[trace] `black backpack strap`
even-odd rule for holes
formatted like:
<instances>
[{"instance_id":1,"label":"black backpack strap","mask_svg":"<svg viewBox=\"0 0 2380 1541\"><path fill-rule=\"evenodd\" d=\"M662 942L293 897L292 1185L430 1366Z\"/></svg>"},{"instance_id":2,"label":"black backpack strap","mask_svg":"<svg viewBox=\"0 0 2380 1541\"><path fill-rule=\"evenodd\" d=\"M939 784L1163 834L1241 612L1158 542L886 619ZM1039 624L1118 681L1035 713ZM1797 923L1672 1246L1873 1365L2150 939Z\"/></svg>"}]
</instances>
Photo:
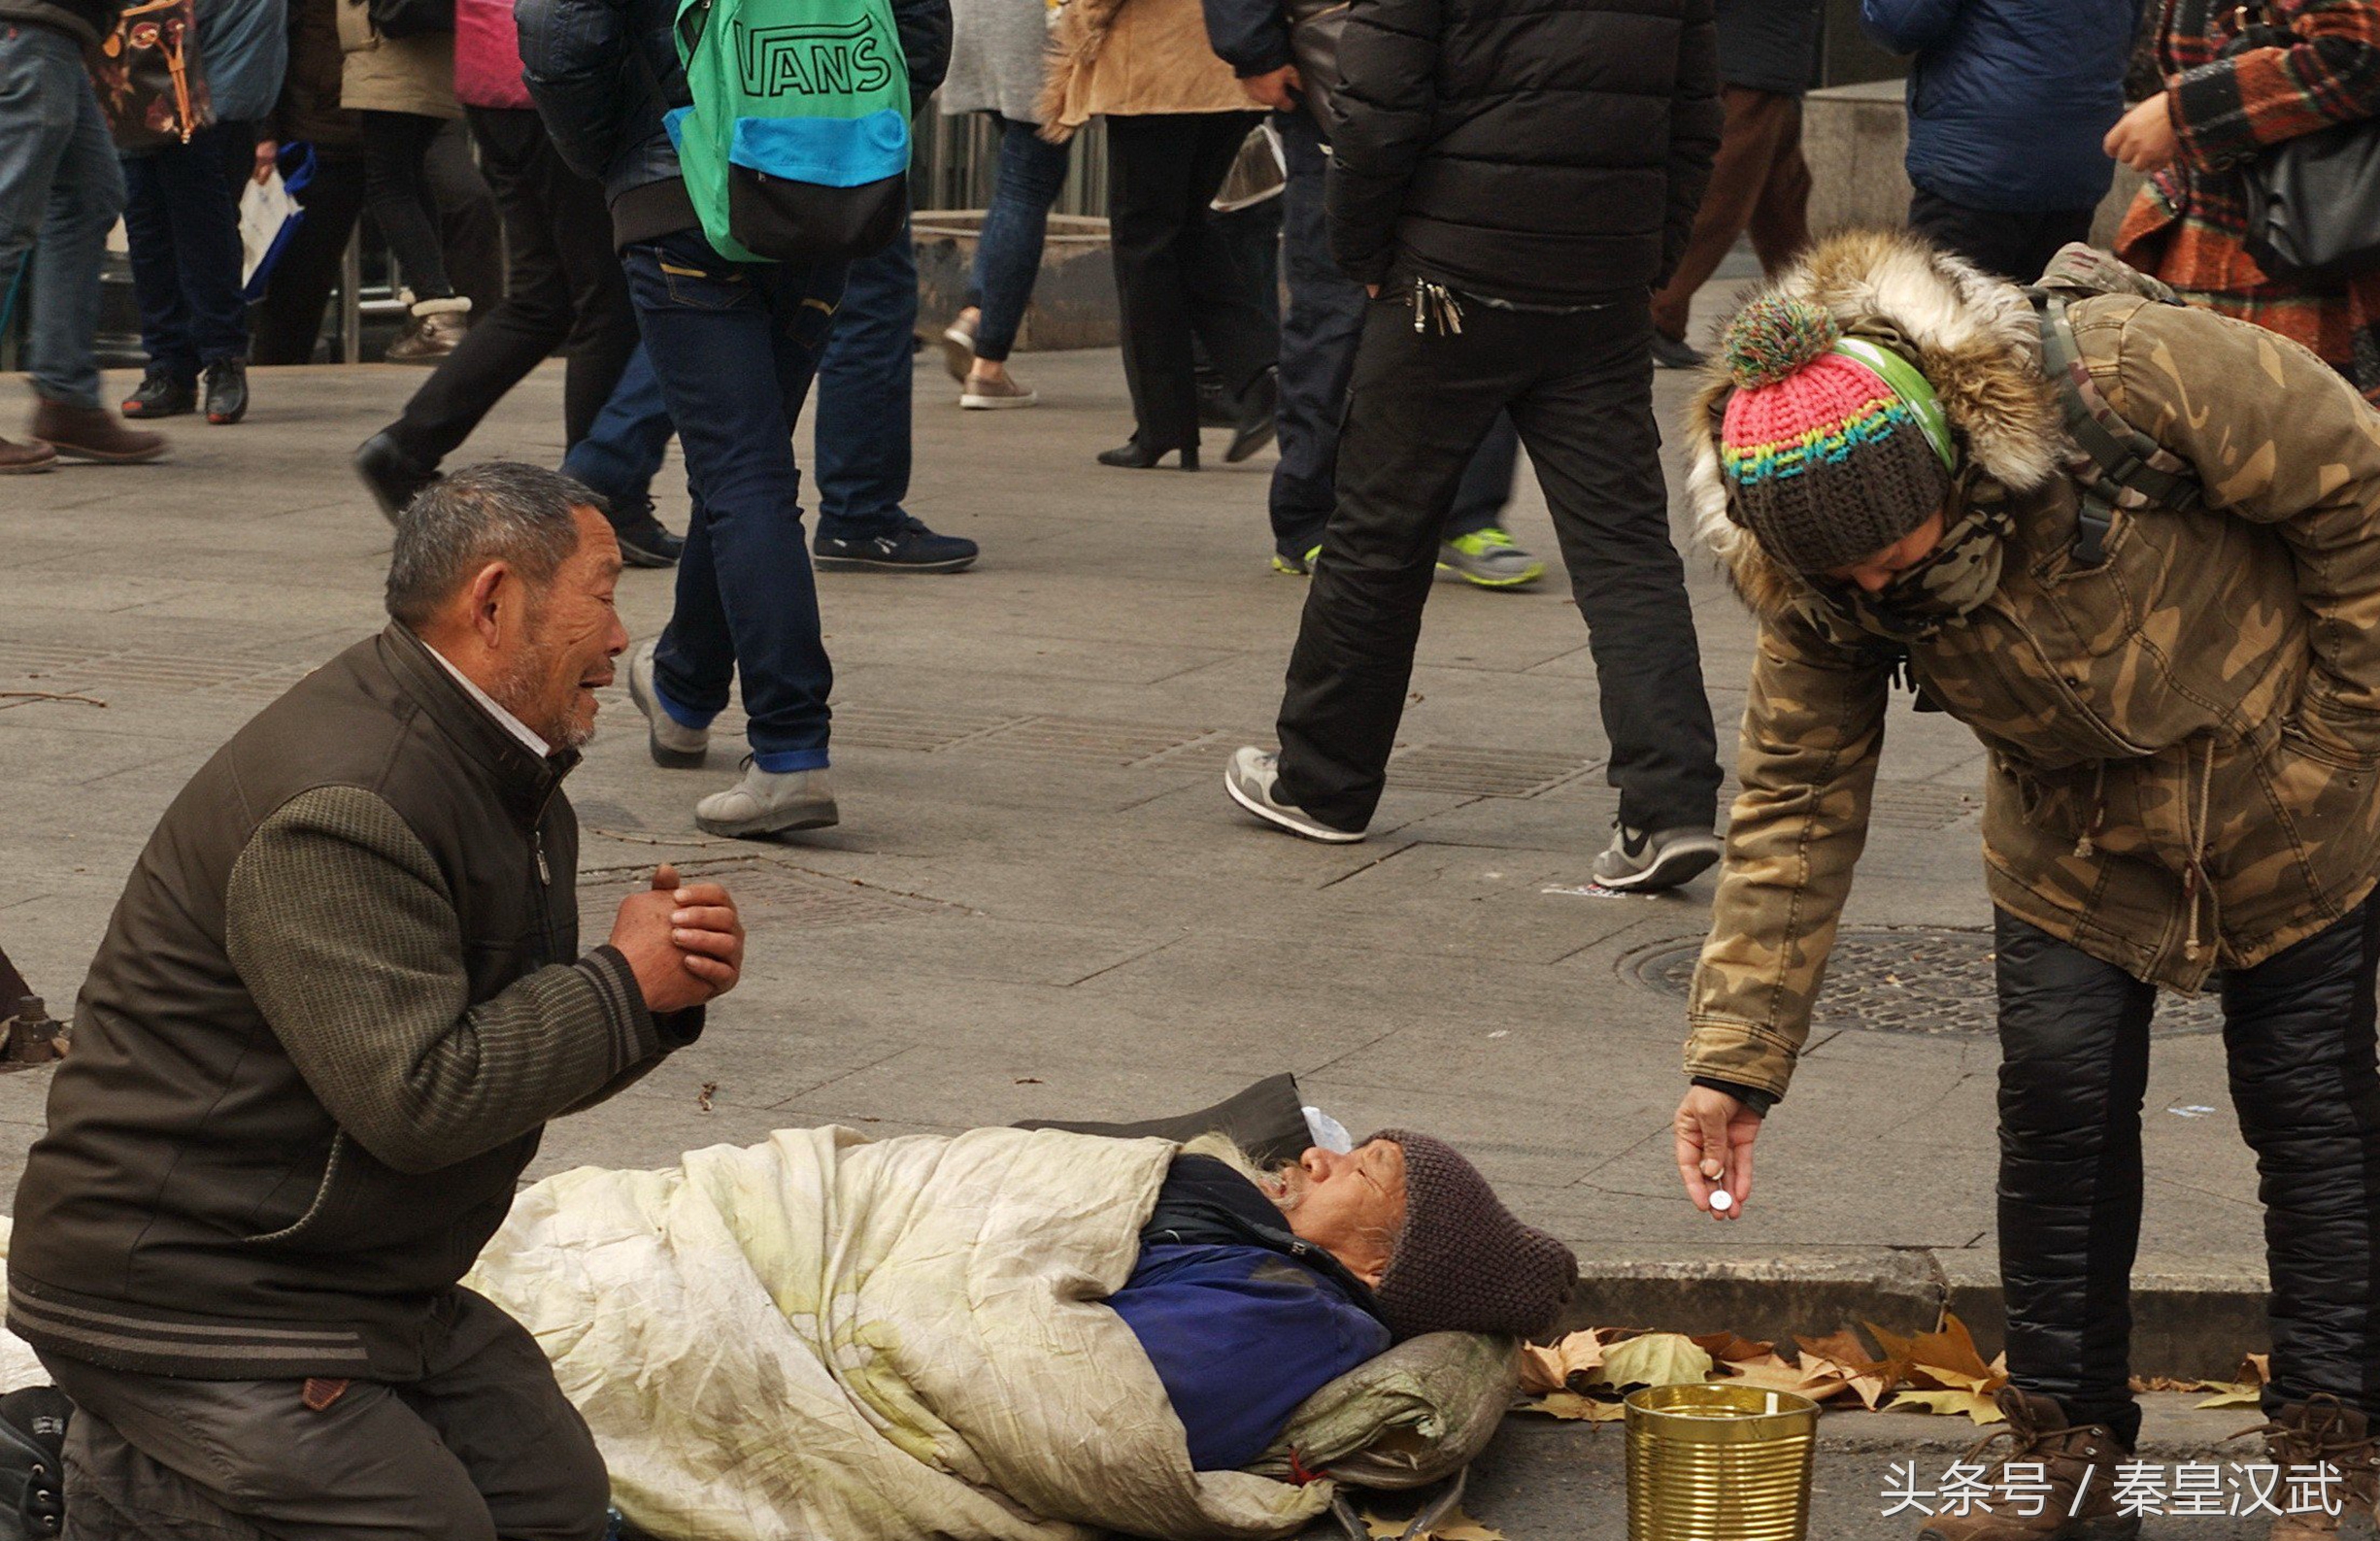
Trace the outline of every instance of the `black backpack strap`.
<instances>
[{"instance_id":1,"label":"black backpack strap","mask_svg":"<svg viewBox=\"0 0 2380 1541\"><path fill-rule=\"evenodd\" d=\"M2116 508L2196 509L2203 503L2203 488L2194 469L2110 408L2089 374L2067 316L2067 297L2056 290L2028 289L2039 322L2045 375L2058 388L2063 429L2089 464L2079 476L2080 505L2072 553L2079 564L2095 567L2105 559L2105 544Z\"/></svg>"}]
</instances>

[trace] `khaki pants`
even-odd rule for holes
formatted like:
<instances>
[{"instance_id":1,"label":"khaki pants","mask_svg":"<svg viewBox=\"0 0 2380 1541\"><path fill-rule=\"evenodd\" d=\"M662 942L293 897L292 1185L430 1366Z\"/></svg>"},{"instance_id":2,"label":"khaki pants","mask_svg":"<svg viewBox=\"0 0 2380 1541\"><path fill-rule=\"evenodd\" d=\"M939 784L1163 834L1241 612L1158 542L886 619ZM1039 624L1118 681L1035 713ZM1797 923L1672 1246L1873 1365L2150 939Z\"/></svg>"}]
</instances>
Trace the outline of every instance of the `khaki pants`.
<instances>
[{"instance_id":1,"label":"khaki pants","mask_svg":"<svg viewBox=\"0 0 2380 1541\"><path fill-rule=\"evenodd\" d=\"M1722 90L1725 116L1721 147L1686 250L1668 285L1653 297L1655 329L1673 339L1684 339L1693 293L1711 277L1740 235L1749 233L1764 272L1773 276L1808 243L1807 205L1812 182L1800 150L1802 107L1797 97L1728 84Z\"/></svg>"},{"instance_id":2,"label":"khaki pants","mask_svg":"<svg viewBox=\"0 0 2380 1541\"><path fill-rule=\"evenodd\" d=\"M66 1445L67 1537L100 1541L600 1541L607 1527L608 1479L591 1436L527 1331L475 1293L460 1291L434 1329L427 1376L405 1386L354 1381L318 1412L305 1405L303 1381L191 1381L128 1373L48 1355L45 1365L78 1408Z\"/></svg>"}]
</instances>

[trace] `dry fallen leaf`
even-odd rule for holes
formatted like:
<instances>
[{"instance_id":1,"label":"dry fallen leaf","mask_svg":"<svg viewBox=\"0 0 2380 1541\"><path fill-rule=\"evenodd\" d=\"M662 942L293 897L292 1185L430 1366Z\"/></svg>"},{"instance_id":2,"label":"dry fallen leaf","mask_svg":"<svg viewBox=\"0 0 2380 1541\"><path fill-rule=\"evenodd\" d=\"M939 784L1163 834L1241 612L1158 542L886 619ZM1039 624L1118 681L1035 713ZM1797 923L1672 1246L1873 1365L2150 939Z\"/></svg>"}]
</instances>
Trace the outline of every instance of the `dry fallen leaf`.
<instances>
[{"instance_id":1,"label":"dry fallen leaf","mask_svg":"<svg viewBox=\"0 0 2380 1541\"><path fill-rule=\"evenodd\" d=\"M1506 1541L1504 1531L1477 1522L1458 1507L1425 1534L1436 1541ZM1394 1541L1404 1535L1410 1521L1386 1519L1366 1509L1360 1516L1374 1541Z\"/></svg>"},{"instance_id":2,"label":"dry fallen leaf","mask_svg":"<svg viewBox=\"0 0 2380 1541\"><path fill-rule=\"evenodd\" d=\"M1944 1389L1964 1390L1988 1396L2008 1382L2004 1369L1985 1364L1968 1331L1957 1317L1946 1313L1940 1330L1916 1336L1907 1343L1914 1375L1930 1380Z\"/></svg>"},{"instance_id":3,"label":"dry fallen leaf","mask_svg":"<svg viewBox=\"0 0 2380 1541\"><path fill-rule=\"evenodd\" d=\"M1592 1382L1618 1389L1701 1383L1712 1370L1712 1357L1690 1338L1678 1333L1649 1333L1606 1348Z\"/></svg>"},{"instance_id":4,"label":"dry fallen leaf","mask_svg":"<svg viewBox=\"0 0 2380 1541\"><path fill-rule=\"evenodd\" d=\"M719 1084L715 1082L707 1082L702 1084L698 1090L697 1103L698 1112L707 1114L714 1110L714 1098L719 1089Z\"/></svg>"},{"instance_id":5,"label":"dry fallen leaf","mask_svg":"<svg viewBox=\"0 0 2380 1541\"><path fill-rule=\"evenodd\" d=\"M2238 1383L2222 1386L2216 1394L2196 1402L2193 1407L2199 1409L2216 1409L2231 1407L2253 1408L2261 1406L2262 1388L2251 1384ZM2210 1383L2205 1389L2214 1389L2216 1383Z\"/></svg>"},{"instance_id":6,"label":"dry fallen leaf","mask_svg":"<svg viewBox=\"0 0 2380 1541\"><path fill-rule=\"evenodd\" d=\"M1514 1410L1521 1413L1536 1413L1561 1420L1596 1423L1615 1421L1625 1418L1625 1407L1621 1402L1600 1400L1567 1391L1557 1391L1541 1397L1521 1403Z\"/></svg>"},{"instance_id":7,"label":"dry fallen leaf","mask_svg":"<svg viewBox=\"0 0 2380 1541\"><path fill-rule=\"evenodd\" d=\"M1799 1366L1789 1363L1781 1357L1772 1353L1760 1359L1728 1364L1733 1375L1719 1384L1745 1385L1764 1390L1788 1391L1821 1402L1847 1389L1847 1379L1824 1361L1807 1359Z\"/></svg>"},{"instance_id":8,"label":"dry fallen leaf","mask_svg":"<svg viewBox=\"0 0 2380 1541\"><path fill-rule=\"evenodd\" d=\"M1904 1377L1902 1370L1885 1361L1875 1360L1855 1333L1847 1329L1824 1338L1796 1337L1803 1368L1813 1372L1830 1371L1840 1375L1868 1410L1873 1411L1885 1394L1896 1388Z\"/></svg>"},{"instance_id":9,"label":"dry fallen leaf","mask_svg":"<svg viewBox=\"0 0 2380 1541\"><path fill-rule=\"evenodd\" d=\"M1774 1344L1744 1339L1731 1331L1722 1331L1693 1336L1692 1341L1710 1355L1714 1360L1724 1363L1741 1363L1760 1361L1773 1355Z\"/></svg>"},{"instance_id":10,"label":"dry fallen leaf","mask_svg":"<svg viewBox=\"0 0 2380 1541\"><path fill-rule=\"evenodd\" d=\"M1524 1345L1521 1360L1521 1390L1533 1393L1584 1388L1589 1374L1601 1363L1604 1351L1599 1330L1590 1329L1569 1334L1550 1346Z\"/></svg>"},{"instance_id":11,"label":"dry fallen leaf","mask_svg":"<svg viewBox=\"0 0 2380 1541\"><path fill-rule=\"evenodd\" d=\"M2003 1422L2004 1418L1994 1399L1971 1390L1960 1389L1939 1390L1905 1390L1895 1393L1887 1411L1915 1411L1942 1415L1964 1415L1980 1425Z\"/></svg>"}]
</instances>

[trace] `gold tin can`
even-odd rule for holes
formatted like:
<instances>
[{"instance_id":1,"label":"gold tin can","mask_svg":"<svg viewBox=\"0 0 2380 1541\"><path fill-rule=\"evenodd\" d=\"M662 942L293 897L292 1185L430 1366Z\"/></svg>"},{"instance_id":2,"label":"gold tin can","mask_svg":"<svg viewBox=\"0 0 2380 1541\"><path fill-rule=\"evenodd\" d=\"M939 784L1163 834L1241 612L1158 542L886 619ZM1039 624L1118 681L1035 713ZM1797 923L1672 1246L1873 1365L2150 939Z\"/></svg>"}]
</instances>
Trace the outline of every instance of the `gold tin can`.
<instances>
[{"instance_id":1,"label":"gold tin can","mask_svg":"<svg viewBox=\"0 0 2380 1541\"><path fill-rule=\"evenodd\" d=\"M1810 1399L1789 1392L1721 1383L1645 1388L1626 1397L1625 1410L1629 1541L1807 1541L1817 1407Z\"/></svg>"}]
</instances>

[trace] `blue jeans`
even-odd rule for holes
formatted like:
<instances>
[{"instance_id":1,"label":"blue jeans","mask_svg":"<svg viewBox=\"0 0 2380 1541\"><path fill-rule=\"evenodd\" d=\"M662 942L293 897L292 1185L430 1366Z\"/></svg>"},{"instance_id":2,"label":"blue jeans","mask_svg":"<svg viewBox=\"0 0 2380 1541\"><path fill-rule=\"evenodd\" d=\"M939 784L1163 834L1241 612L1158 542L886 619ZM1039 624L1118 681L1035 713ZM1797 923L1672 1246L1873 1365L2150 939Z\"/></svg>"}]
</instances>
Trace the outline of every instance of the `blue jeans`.
<instances>
[{"instance_id":1,"label":"blue jeans","mask_svg":"<svg viewBox=\"0 0 2380 1541\"><path fill-rule=\"evenodd\" d=\"M93 351L106 235L124 207L125 191L116 153L77 44L61 32L27 22L0 22L0 294L11 292L31 254L30 323L26 362L37 396L65 405L97 408L101 382Z\"/></svg>"},{"instance_id":2,"label":"blue jeans","mask_svg":"<svg viewBox=\"0 0 2380 1541\"><path fill-rule=\"evenodd\" d=\"M567 452L561 471L604 497L617 520L628 521L651 507L651 485L662 465L668 443L676 432L660 384L646 346L639 344L587 434Z\"/></svg>"},{"instance_id":3,"label":"blue jeans","mask_svg":"<svg viewBox=\"0 0 2380 1541\"><path fill-rule=\"evenodd\" d=\"M1063 184L1070 161L1070 143L1052 144L1041 138L1034 123L1003 117L995 188L982 225L970 274L968 303L981 309L973 352L981 359L1003 362L1009 355L1039 273L1049 213Z\"/></svg>"},{"instance_id":4,"label":"blue jeans","mask_svg":"<svg viewBox=\"0 0 2380 1541\"><path fill-rule=\"evenodd\" d=\"M863 540L897 531L908 517L901 503L909 488L912 464L912 396L914 339L919 309L918 279L911 237L906 222L899 237L882 251L851 262L842 299L820 366L814 441L819 507L819 534L821 539Z\"/></svg>"},{"instance_id":5,"label":"blue jeans","mask_svg":"<svg viewBox=\"0 0 2380 1541\"><path fill-rule=\"evenodd\" d=\"M1335 476L1340 431L1366 310L1365 290L1339 272L1328 247L1324 205L1325 155L1311 117L1302 112L1276 116L1286 162L1282 256L1289 297L1281 327L1277 426L1279 457L1270 486L1270 517L1277 552L1296 559L1318 545L1337 500ZM1499 414L1464 475L1444 533L1449 539L1494 524L1510 495L1519 439L1508 415Z\"/></svg>"},{"instance_id":6,"label":"blue jeans","mask_svg":"<svg viewBox=\"0 0 2380 1541\"><path fill-rule=\"evenodd\" d=\"M252 165L254 124L220 121L195 133L186 144L176 143L121 160L127 193L124 219L145 353L151 368L185 382L194 380L204 365L245 356L248 343L247 313L240 281L243 258L237 193Z\"/></svg>"},{"instance_id":7,"label":"blue jeans","mask_svg":"<svg viewBox=\"0 0 2380 1541\"><path fill-rule=\"evenodd\" d=\"M695 228L624 248L622 259L651 364L685 448L692 513L678 571L675 609L656 650L655 676L664 708L686 726L706 726L725 706L739 669L754 764L769 773L826 766L832 669L822 640L814 576L804 541L792 434L845 285L842 263L735 263L718 254Z\"/></svg>"}]
</instances>

